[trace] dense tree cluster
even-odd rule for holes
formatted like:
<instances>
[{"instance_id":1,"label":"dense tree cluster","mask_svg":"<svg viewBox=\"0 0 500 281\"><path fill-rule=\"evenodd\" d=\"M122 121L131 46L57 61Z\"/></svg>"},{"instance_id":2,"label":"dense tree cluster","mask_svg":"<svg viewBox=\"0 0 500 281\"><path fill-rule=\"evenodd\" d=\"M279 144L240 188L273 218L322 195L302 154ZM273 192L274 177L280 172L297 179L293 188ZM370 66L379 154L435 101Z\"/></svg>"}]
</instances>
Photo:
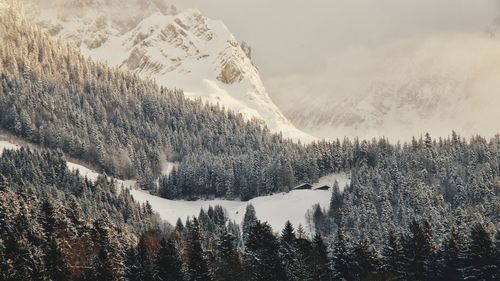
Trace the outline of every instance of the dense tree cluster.
<instances>
[{"instance_id":1,"label":"dense tree cluster","mask_svg":"<svg viewBox=\"0 0 500 281\"><path fill-rule=\"evenodd\" d=\"M15 10L4 9L0 14L0 112L0 129L48 148L61 149L68 155L91 164L110 175L125 178L137 178L141 188L154 189L163 165L167 160L180 163L172 177L161 179L160 195L170 198L187 198L199 196L212 196L248 199L259 195L287 191L297 183L304 181L315 181L319 176L349 167L349 157L340 143L322 143L307 147L284 139L278 135L272 134L257 120L245 121L240 115L220 107L186 99L182 92L160 88L152 82L144 81L133 75L87 59L62 42L55 42L20 16Z\"/></svg>"},{"instance_id":2,"label":"dense tree cluster","mask_svg":"<svg viewBox=\"0 0 500 281\"><path fill-rule=\"evenodd\" d=\"M428 135L410 143L393 145L386 140L320 142L305 146L293 143L269 132L257 121L245 121L241 116L218 107L184 99L181 92L159 88L153 83L85 59L65 44L52 41L11 9L0 9L0 129L47 148L36 153L23 147L18 151L5 151L0 158L0 280L180 280L184 281L225 280L298 280L500 280L500 135L488 140L478 136L466 141L454 133L449 138L434 140ZM256 196L289 190L295 183L316 181L320 176L333 172L351 171L351 184L345 187L334 185L330 207L327 211L316 205L309 215L315 234L312 238L299 226L297 230L288 222L280 234L274 233L269 224L259 221L254 207L249 204L241 227L230 221L220 205L200 212L198 217L178 221L174 230L163 223L148 204L136 204L129 193L104 176L93 182L68 169L62 152L92 164L111 175L137 178L140 187L155 190L167 198L222 197L248 199ZM163 163L168 160L180 163L169 176L160 176Z\"/></svg>"},{"instance_id":3,"label":"dense tree cluster","mask_svg":"<svg viewBox=\"0 0 500 281\"><path fill-rule=\"evenodd\" d=\"M312 219L316 229L325 235L333 234L338 228L344 228L354 239L360 239L364 236L369 236L377 245L382 245L390 231L402 232L412 220L428 219L435 232L436 243L442 241L452 227L462 231L477 223L493 224L496 228L500 228L500 135L488 140L478 136L466 141L454 133L450 137L433 141L429 135L406 144L391 145L385 140L361 143L364 152L361 157L357 157L351 172L351 184L342 191L338 186L333 187L330 209L325 211L318 207L314 208Z\"/></svg>"},{"instance_id":4,"label":"dense tree cluster","mask_svg":"<svg viewBox=\"0 0 500 281\"><path fill-rule=\"evenodd\" d=\"M33 152L23 148L18 151L5 150L0 158L0 280L95 280L119 280L113 276L119 276L124 269L121 259L123 245L133 245L136 235L153 228L160 233L170 233L170 227L162 222L157 214L153 213L150 206L136 204L127 190L118 191L114 183L103 177L91 182L68 170L61 153L55 152Z\"/></svg>"},{"instance_id":5,"label":"dense tree cluster","mask_svg":"<svg viewBox=\"0 0 500 281\"><path fill-rule=\"evenodd\" d=\"M172 232L144 231L137 239L105 217L87 221L81 219L71 202L57 201L51 197L36 198L32 196L29 201L40 200L40 206L32 211L27 211L26 195L12 192L9 181L2 176L0 185L3 198L0 211L0 220L7 223L1 228L0 251L1 262L0 275L1 280L135 280L220 281L241 280L277 281L390 280L497 280L500 276L500 231L495 234L490 225L476 223L465 233L454 230L440 243L435 242L434 231L427 220L409 222L403 234L390 233L384 246L377 246L368 237L353 239L345 229L338 229L332 239L326 239L319 233L310 238L301 227L296 230L288 221L278 236L268 224L260 221L252 214L246 215L247 230L241 234L237 225L227 219L222 208L218 206L201 211L199 217L187 218L184 224L180 219ZM253 213L251 206L247 212Z\"/></svg>"},{"instance_id":6,"label":"dense tree cluster","mask_svg":"<svg viewBox=\"0 0 500 281\"><path fill-rule=\"evenodd\" d=\"M213 240L207 237L213 235L213 229L207 228L206 224L213 224L215 220L213 209L203 223L200 218L188 218L185 227L180 221L171 236L167 238L158 237L147 247L140 242L135 250L136 253L147 252L150 259L139 258L134 260L147 260L149 264L141 267L147 272L134 272L140 276L153 276L143 279L131 280L242 280L313 281L354 280L444 280L497 280L500 276L500 233L491 229L491 225L476 223L465 233L451 231L441 243L434 242L434 231L427 220L411 221L401 234L389 233L384 246L377 246L367 237L355 240L343 229L338 229L332 239L326 239L319 233L310 238L301 227L296 230L288 221L279 235L275 234L269 225L256 219L249 219L247 232L243 232L244 242L243 247L238 247L238 237L222 224L216 227L218 233ZM176 275L170 279L161 279L158 274L166 274L167 267L169 274Z\"/></svg>"}]
</instances>

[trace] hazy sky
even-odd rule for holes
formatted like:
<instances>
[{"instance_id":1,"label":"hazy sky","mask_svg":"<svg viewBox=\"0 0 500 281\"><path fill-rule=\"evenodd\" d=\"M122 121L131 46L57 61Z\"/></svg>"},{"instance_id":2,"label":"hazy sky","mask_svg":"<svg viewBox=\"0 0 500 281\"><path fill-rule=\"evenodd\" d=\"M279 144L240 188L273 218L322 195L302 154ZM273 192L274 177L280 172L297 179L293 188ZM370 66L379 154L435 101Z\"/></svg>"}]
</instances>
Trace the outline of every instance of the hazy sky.
<instances>
[{"instance_id":1,"label":"hazy sky","mask_svg":"<svg viewBox=\"0 0 500 281\"><path fill-rule=\"evenodd\" d=\"M482 31L498 16L498 0L251 0L172 0L174 4L180 8L195 7L211 18L223 20L238 39L247 41L253 48L254 59L262 74L264 80L268 81L293 74L321 72L326 68L326 60L340 50L354 46L367 46L378 45L400 38L432 33Z\"/></svg>"}]
</instances>

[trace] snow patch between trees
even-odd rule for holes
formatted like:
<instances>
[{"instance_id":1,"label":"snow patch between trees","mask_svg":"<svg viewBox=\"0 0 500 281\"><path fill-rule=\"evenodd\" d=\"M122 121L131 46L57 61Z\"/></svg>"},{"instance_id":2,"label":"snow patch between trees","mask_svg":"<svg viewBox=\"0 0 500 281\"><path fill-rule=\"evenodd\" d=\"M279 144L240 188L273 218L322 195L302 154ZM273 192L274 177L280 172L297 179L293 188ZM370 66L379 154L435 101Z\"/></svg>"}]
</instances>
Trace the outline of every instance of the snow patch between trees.
<instances>
[{"instance_id":1,"label":"snow patch between trees","mask_svg":"<svg viewBox=\"0 0 500 281\"><path fill-rule=\"evenodd\" d=\"M0 155L2 154L5 149L17 149L20 147L7 141L0 141Z\"/></svg>"},{"instance_id":2,"label":"snow patch between trees","mask_svg":"<svg viewBox=\"0 0 500 281\"><path fill-rule=\"evenodd\" d=\"M179 216L183 221L188 217L197 216L201 208L208 209L209 206L219 205L226 209L228 217L241 225L247 204L252 204L255 208L258 219L268 222L275 231L281 230L288 219L297 227L301 223L308 232L309 230L305 217L307 210L311 209L314 204L319 204L323 208L328 208L331 196L331 191L299 190L267 196L259 197L253 199L247 202L240 201L220 200L189 201L177 200L170 200L149 194L145 191L135 189L130 191L134 198L139 202L144 203L148 201L154 210L159 213L161 218L174 225Z\"/></svg>"},{"instance_id":3,"label":"snow patch between trees","mask_svg":"<svg viewBox=\"0 0 500 281\"><path fill-rule=\"evenodd\" d=\"M241 224L245 213L246 205L251 204L255 207L258 218L263 221L267 221L276 232L282 229L288 219L296 226L303 225L305 230L311 232L306 220L306 213L313 205L318 204L325 209L329 207L331 195L331 191L317 190L297 190L286 193L281 193L267 196L257 197L247 202L217 199L211 200L190 201L178 200L169 200L151 194L145 191L136 189L136 180L122 180L114 179L118 184L126 188L130 189L134 199L141 203L149 202L154 210L159 213L160 217L171 224L175 224L178 218L184 220L188 217L197 216L202 208L207 209L211 206L219 205L223 207L227 212L229 219ZM350 177L344 173L339 174L333 174L320 178L319 182L313 185L313 189L325 185L332 186L335 180L339 183L339 186L342 190L346 185L350 184ZM100 174L84 166L71 162L67 162L68 168L74 171L78 171L80 175L94 181ZM0 141L0 154L5 149L19 149L18 145L5 141ZM175 163L166 162L163 166L163 174L169 174L176 165Z\"/></svg>"}]
</instances>

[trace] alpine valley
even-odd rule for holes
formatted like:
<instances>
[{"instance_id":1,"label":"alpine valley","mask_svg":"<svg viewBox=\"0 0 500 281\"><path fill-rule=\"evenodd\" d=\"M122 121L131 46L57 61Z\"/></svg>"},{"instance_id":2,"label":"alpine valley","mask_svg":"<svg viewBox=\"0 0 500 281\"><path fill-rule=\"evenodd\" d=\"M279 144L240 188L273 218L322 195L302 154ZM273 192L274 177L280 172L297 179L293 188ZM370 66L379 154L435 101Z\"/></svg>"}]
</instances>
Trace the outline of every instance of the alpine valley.
<instances>
[{"instance_id":1,"label":"alpine valley","mask_svg":"<svg viewBox=\"0 0 500 281\"><path fill-rule=\"evenodd\" d=\"M0 0L0 280L10 281L151 281L256 281L487 280L500 280L500 135L487 138L477 135L468 139L451 130L446 137L433 138L429 133L406 142L391 143L387 138L314 140L291 125L270 99L253 64L249 45L237 41L222 22L210 20L194 9L180 11L163 1L74 0L38 1Z\"/></svg>"}]
</instances>

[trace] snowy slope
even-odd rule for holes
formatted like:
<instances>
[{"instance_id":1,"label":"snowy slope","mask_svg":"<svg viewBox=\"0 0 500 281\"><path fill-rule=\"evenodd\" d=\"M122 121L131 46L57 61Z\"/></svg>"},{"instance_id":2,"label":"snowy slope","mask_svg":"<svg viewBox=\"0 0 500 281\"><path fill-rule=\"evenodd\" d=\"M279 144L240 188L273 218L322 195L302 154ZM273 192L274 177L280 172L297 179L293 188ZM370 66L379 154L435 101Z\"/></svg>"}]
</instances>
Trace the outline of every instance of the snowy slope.
<instances>
[{"instance_id":1,"label":"snowy slope","mask_svg":"<svg viewBox=\"0 0 500 281\"><path fill-rule=\"evenodd\" d=\"M240 223L242 222L247 204L251 204L255 207L258 218L263 221L267 221L275 231L281 230L288 219L296 226L300 224L304 227L307 232L311 232L306 220L306 213L311 209L314 204L319 204L323 209L328 209L331 197L331 191L309 190L299 190L254 198L247 202L224 200L204 200L196 201L170 200L158 197L141 190L134 189L130 191L138 202L144 203L148 201L154 210L160 214L160 217L174 225L178 217L184 220L186 217L197 216L201 208L208 209L209 206L219 205L226 209L230 219ZM350 184L350 177L345 174L332 174L321 178L318 183L313 184L313 189L325 185L332 185L337 180L341 189Z\"/></svg>"},{"instance_id":2,"label":"snowy slope","mask_svg":"<svg viewBox=\"0 0 500 281\"><path fill-rule=\"evenodd\" d=\"M286 193L254 198L248 202L221 200L193 201L177 201L169 200L154 196L140 190L132 190L132 194L137 201L142 202L149 202L154 210L159 213L162 218L174 225L179 216L183 220L187 217L199 214L201 208L208 209L209 206L219 205L226 209L230 219L242 224L247 204L251 203L255 207L258 218L263 221L267 221L275 231L281 230L288 219L297 227L300 223L309 232L305 217L307 212L315 204L320 204L321 207L328 208L331 195L331 191L321 191L301 190L293 191Z\"/></svg>"},{"instance_id":3,"label":"snowy slope","mask_svg":"<svg viewBox=\"0 0 500 281\"><path fill-rule=\"evenodd\" d=\"M207 18L195 9L189 9L178 13L174 7L165 4L164 0L131 0L127 1L109 0L94 1L72 0L41 1L25 0L28 9L39 24L53 35L67 39L75 43L85 55L131 71L167 87L183 89L186 95L191 98L199 98L225 107L240 113L249 119L256 118L264 121L273 132L283 131L284 136L308 142L314 139L295 128L275 105L269 96L257 70L252 61L250 48L236 39L222 22Z\"/></svg>"},{"instance_id":4,"label":"snowy slope","mask_svg":"<svg viewBox=\"0 0 500 281\"><path fill-rule=\"evenodd\" d=\"M158 197L141 190L136 189L136 183L132 180L124 181L115 179L118 184L130 189L134 199L141 203L149 202L154 210L159 213L161 218L174 225L178 218L184 219L187 217L197 216L202 208L206 209L210 206L220 205L225 208L230 219L240 223L242 222L247 204L252 204L255 208L259 219L268 222L276 232L282 229L286 221L289 220L296 226L302 224L307 232L311 232L306 221L306 212L311 209L314 204L320 204L321 207L327 209L329 205L332 191L300 190L260 197L255 198L247 202L224 200L205 200L195 201L169 200ZM327 184L333 184L334 180L338 182L341 188L350 183L349 177L344 174L333 174L320 179L319 183L313 185L318 187ZM83 176L91 180L96 180L100 174L78 163L67 162L69 169L77 171ZM8 141L0 141L0 154L5 149L17 149L19 146ZM171 167L176 164L168 163L165 166Z\"/></svg>"},{"instance_id":5,"label":"snowy slope","mask_svg":"<svg viewBox=\"0 0 500 281\"><path fill-rule=\"evenodd\" d=\"M0 140L0 155L2 154L4 149L12 150L13 149L17 149L20 147L16 145L7 141L4 141Z\"/></svg>"},{"instance_id":6,"label":"snowy slope","mask_svg":"<svg viewBox=\"0 0 500 281\"><path fill-rule=\"evenodd\" d=\"M391 138L408 140L412 136L418 136L428 131L434 136L447 136L454 130L467 136L478 134L490 136L500 132L500 112L497 107L500 102L500 38L494 38L479 34L454 34L404 40L374 49L360 48L346 51L332 59L328 80L330 84L325 86L328 90L312 98L303 99L298 93L295 100L288 95L282 101L276 100L288 117L300 128L319 137L340 137L344 136L370 138L377 136L387 136ZM299 108L292 104L300 104Z\"/></svg>"}]
</instances>

